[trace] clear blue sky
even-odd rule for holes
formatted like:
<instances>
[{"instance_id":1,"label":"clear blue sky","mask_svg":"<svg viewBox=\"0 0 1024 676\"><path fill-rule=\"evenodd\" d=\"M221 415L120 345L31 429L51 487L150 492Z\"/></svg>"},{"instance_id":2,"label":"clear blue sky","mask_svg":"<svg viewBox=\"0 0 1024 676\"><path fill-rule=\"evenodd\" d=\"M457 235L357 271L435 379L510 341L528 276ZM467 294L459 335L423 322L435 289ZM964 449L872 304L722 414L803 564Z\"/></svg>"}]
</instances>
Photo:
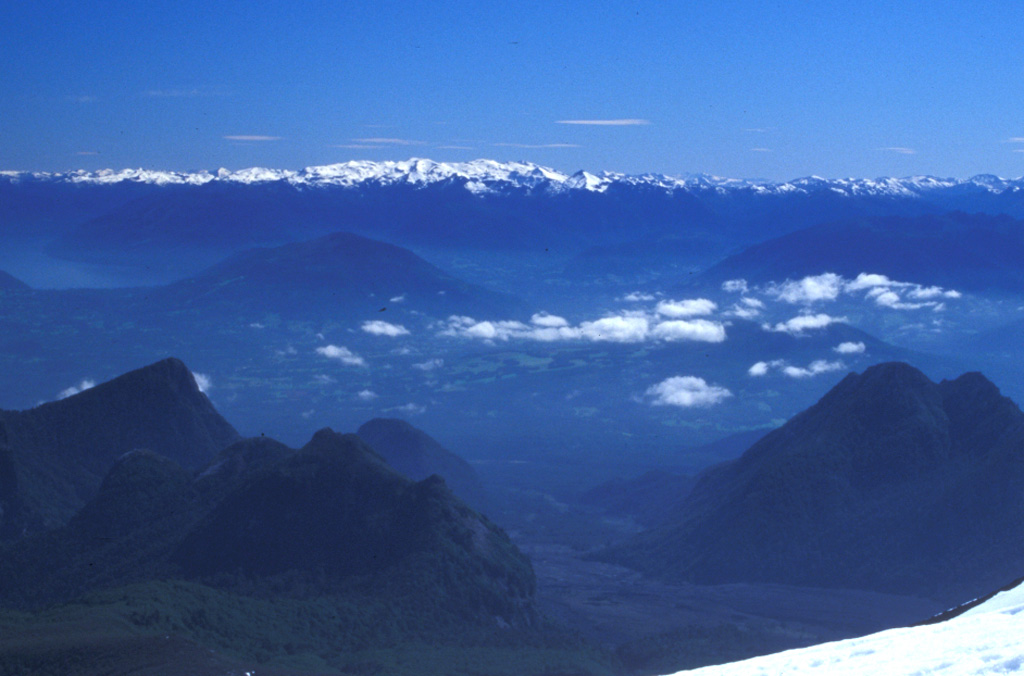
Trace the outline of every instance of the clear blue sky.
<instances>
[{"instance_id":1,"label":"clear blue sky","mask_svg":"<svg viewBox=\"0 0 1024 676\"><path fill-rule=\"evenodd\" d=\"M579 169L786 179L812 174L830 177L929 174L964 177L983 172L1015 177L1024 173L1024 2L609 2L408 2L337 0L330 2L59 1L7 2L0 37L0 169L53 170L140 167L183 170L269 166L292 169L353 159L530 160L569 172ZM630 124L563 124L572 121L634 121Z\"/></svg>"}]
</instances>

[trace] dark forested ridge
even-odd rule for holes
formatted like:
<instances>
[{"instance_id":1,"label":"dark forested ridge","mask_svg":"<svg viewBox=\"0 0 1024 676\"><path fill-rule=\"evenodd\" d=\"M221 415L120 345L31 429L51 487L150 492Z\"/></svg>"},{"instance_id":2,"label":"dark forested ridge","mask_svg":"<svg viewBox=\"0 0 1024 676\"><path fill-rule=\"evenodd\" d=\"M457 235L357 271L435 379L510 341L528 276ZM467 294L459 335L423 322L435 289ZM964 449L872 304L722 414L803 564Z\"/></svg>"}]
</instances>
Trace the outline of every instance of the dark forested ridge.
<instances>
[{"instance_id":1,"label":"dark forested ridge","mask_svg":"<svg viewBox=\"0 0 1024 676\"><path fill-rule=\"evenodd\" d=\"M362 660L374 672L417 673L414 655L451 665L459 673L511 673L508 669L557 664L588 673L603 673L607 659L540 617L534 599L536 581L530 562L499 528L454 496L439 476L414 481L397 472L359 437L322 429L298 451L265 437L240 440L197 389L191 372L178 360L165 360L36 411L7 414L0 438L0 484L5 490L3 508L18 507L22 492L7 490L24 475L8 448L32 448L64 461L51 468L52 491L71 485L106 462L109 469L67 523L26 536L14 531L0 549L0 672L68 673L92 674L103 665L115 672L131 670L138 660L152 663L164 649L146 637L165 636L181 643L186 662L199 645L218 652L217 664L287 664L345 674L352 659ZM98 450L147 439L151 448L105 455ZM93 425L88 417L102 411L106 425ZM163 427L175 424L178 436ZM121 658L110 655L120 645Z\"/></svg>"},{"instance_id":2,"label":"dark forested ridge","mask_svg":"<svg viewBox=\"0 0 1024 676\"><path fill-rule=\"evenodd\" d=\"M33 531L62 524L95 493L105 473L119 456L136 449L149 449L192 469L206 464L219 449L240 438L232 426L218 414L206 396L199 389L190 370L177 359L166 359L65 398L24 411L0 411L1 440L8 446L9 486L14 488L18 509L4 516L5 532Z\"/></svg>"},{"instance_id":3,"label":"dark forested ridge","mask_svg":"<svg viewBox=\"0 0 1024 676\"><path fill-rule=\"evenodd\" d=\"M802 585L859 588L920 595L955 602L1014 578L1021 565L1020 548L1024 535L1019 515L1024 509L1024 471L1019 460L1024 447L1024 413L981 374L973 373L936 384L908 365L888 362L848 376L819 402L752 446L741 458L706 472L668 524L643 534L609 556L655 574L705 583L768 581Z\"/></svg>"}]
</instances>

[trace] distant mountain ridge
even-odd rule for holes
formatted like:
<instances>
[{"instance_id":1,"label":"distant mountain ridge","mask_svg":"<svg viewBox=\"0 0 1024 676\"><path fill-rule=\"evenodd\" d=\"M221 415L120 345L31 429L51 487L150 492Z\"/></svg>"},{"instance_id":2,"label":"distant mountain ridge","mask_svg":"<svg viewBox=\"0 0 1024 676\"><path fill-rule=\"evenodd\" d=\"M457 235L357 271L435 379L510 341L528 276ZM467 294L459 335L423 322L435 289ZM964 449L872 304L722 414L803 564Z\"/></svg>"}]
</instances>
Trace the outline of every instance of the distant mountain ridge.
<instances>
[{"instance_id":1,"label":"distant mountain ridge","mask_svg":"<svg viewBox=\"0 0 1024 676\"><path fill-rule=\"evenodd\" d=\"M742 278L752 283L767 283L830 272L853 278L863 271L886 275L895 280L933 284L968 290L997 290L1018 292L1024 282L1020 261L1024 260L1024 222L1005 216L953 212L912 217L881 217L829 222L796 231L754 245L721 261L684 284L708 284L716 286L729 279Z\"/></svg>"},{"instance_id":2,"label":"distant mountain ridge","mask_svg":"<svg viewBox=\"0 0 1024 676\"><path fill-rule=\"evenodd\" d=\"M370 184L385 185L404 184L423 186L439 183L459 184L471 192L484 193L499 189L519 189L550 192L578 191L603 192L616 185L675 190L747 191L764 194L808 193L831 191L853 196L878 195L906 196L923 195L934 191L973 189L996 194L1020 192L1024 187L1024 179L1010 179L984 174L965 179L943 178L928 176L829 179L813 176L783 181L726 178L704 174L676 176L649 173L636 175L602 171L593 173L583 170L570 174L528 162L501 162L483 159L459 163L438 162L421 158L412 158L406 161L352 161L293 170L256 167L235 171L226 170L186 172L137 169L87 171L83 170L63 173L0 171L0 180L12 183L45 182L67 182L75 184L110 185L126 182L160 185L203 185L212 183L254 184L280 182L305 187L353 187Z\"/></svg>"},{"instance_id":3,"label":"distant mountain ridge","mask_svg":"<svg viewBox=\"0 0 1024 676\"><path fill-rule=\"evenodd\" d=\"M356 434L383 457L396 470L414 480L423 480L434 474L441 476L456 495L479 510L486 504L486 493L476 472L471 465L462 458L446 449L426 433L403 420L392 418L375 418L362 425Z\"/></svg>"},{"instance_id":4,"label":"distant mountain ridge","mask_svg":"<svg viewBox=\"0 0 1024 676\"><path fill-rule=\"evenodd\" d=\"M909 365L888 362L848 376L818 402L752 446L741 458L705 472L668 524L642 534L610 557L654 574L706 583L757 581L813 586L856 588L924 596L955 604L1019 575L1024 534L1024 469L1018 460L1024 448L1024 413L981 374L971 373L937 384Z\"/></svg>"}]
</instances>

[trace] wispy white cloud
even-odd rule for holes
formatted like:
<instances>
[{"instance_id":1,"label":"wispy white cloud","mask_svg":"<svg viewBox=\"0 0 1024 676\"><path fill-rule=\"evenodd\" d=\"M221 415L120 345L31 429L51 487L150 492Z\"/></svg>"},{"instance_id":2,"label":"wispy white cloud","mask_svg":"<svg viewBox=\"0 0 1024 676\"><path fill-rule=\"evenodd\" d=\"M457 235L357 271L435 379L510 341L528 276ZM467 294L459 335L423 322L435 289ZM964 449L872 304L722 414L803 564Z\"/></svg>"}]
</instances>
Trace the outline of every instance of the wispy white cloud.
<instances>
[{"instance_id":1,"label":"wispy white cloud","mask_svg":"<svg viewBox=\"0 0 1024 676\"><path fill-rule=\"evenodd\" d=\"M412 365L413 368L424 371L432 371L444 366L444 360L440 358L434 358L421 363L416 363Z\"/></svg>"},{"instance_id":2,"label":"wispy white cloud","mask_svg":"<svg viewBox=\"0 0 1024 676\"><path fill-rule=\"evenodd\" d=\"M581 146L577 144L565 143L530 144L515 143L494 143L493 146L498 147L506 147L526 149L548 149L571 148L580 148Z\"/></svg>"},{"instance_id":3,"label":"wispy white cloud","mask_svg":"<svg viewBox=\"0 0 1024 676\"><path fill-rule=\"evenodd\" d=\"M664 300L658 303L654 312L664 316L673 318L710 315L717 310L717 304L708 299L701 298L696 299L676 300Z\"/></svg>"},{"instance_id":4,"label":"wispy white cloud","mask_svg":"<svg viewBox=\"0 0 1024 676\"><path fill-rule=\"evenodd\" d=\"M742 297L740 302L734 303L730 309L723 314L726 316L749 320L760 316L765 307L765 303L756 298L750 297Z\"/></svg>"},{"instance_id":5,"label":"wispy white cloud","mask_svg":"<svg viewBox=\"0 0 1024 676\"><path fill-rule=\"evenodd\" d=\"M586 119L560 120L556 122L557 124L578 125L607 126L640 126L649 125L650 121L646 119L634 118L625 118L621 119Z\"/></svg>"},{"instance_id":6,"label":"wispy white cloud","mask_svg":"<svg viewBox=\"0 0 1024 676\"><path fill-rule=\"evenodd\" d=\"M328 358L337 360L346 365L355 366L365 366L366 363L364 359L347 348L342 346L332 345L325 346L316 348L316 353Z\"/></svg>"},{"instance_id":7,"label":"wispy white cloud","mask_svg":"<svg viewBox=\"0 0 1024 676\"><path fill-rule=\"evenodd\" d=\"M835 361L831 362L824 360L815 360L806 367L786 366L782 369L783 373L788 377L800 379L813 377L821 374L835 371L845 369L845 364L841 361Z\"/></svg>"},{"instance_id":8,"label":"wispy white cloud","mask_svg":"<svg viewBox=\"0 0 1024 676\"><path fill-rule=\"evenodd\" d=\"M211 378L205 374L197 372L192 372L192 375L200 392L206 393L213 388L213 383Z\"/></svg>"},{"instance_id":9,"label":"wispy white cloud","mask_svg":"<svg viewBox=\"0 0 1024 676\"><path fill-rule=\"evenodd\" d=\"M865 343L848 341L849 342L843 342L833 348L833 351L839 354L860 354L866 352L866 347Z\"/></svg>"},{"instance_id":10,"label":"wispy white cloud","mask_svg":"<svg viewBox=\"0 0 1024 676\"><path fill-rule=\"evenodd\" d=\"M813 314L807 314L799 315L788 320L774 325L766 324L761 326L766 331L786 333L795 336L803 336L807 331L823 329L834 323L847 323L847 317L833 317L825 313Z\"/></svg>"},{"instance_id":11,"label":"wispy white cloud","mask_svg":"<svg viewBox=\"0 0 1024 676\"><path fill-rule=\"evenodd\" d=\"M99 101L98 97L91 95L76 95L74 96L69 96L68 100L75 103L84 104L93 103Z\"/></svg>"},{"instance_id":12,"label":"wispy white cloud","mask_svg":"<svg viewBox=\"0 0 1024 676\"><path fill-rule=\"evenodd\" d=\"M763 377L773 370L781 371L787 377L799 379L810 378L825 373L841 370L846 368L845 364L841 361L815 360L805 367L801 367L790 365L783 359L768 361L760 361L752 365L748 370L748 375L752 377Z\"/></svg>"},{"instance_id":13,"label":"wispy white cloud","mask_svg":"<svg viewBox=\"0 0 1024 676\"><path fill-rule=\"evenodd\" d=\"M695 407L705 407L717 404L732 396L731 392L726 388L709 384L702 378L691 376L674 376L648 388L644 395L650 398L650 404L657 406L674 406L686 408Z\"/></svg>"},{"instance_id":14,"label":"wispy white cloud","mask_svg":"<svg viewBox=\"0 0 1024 676\"><path fill-rule=\"evenodd\" d=\"M368 389L364 389L357 393L356 397L363 401L371 401L378 398L378 394Z\"/></svg>"},{"instance_id":15,"label":"wispy white cloud","mask_svg":"<svg viewBox=\"0 0 1024 676\"><path fill-rule=\"evenodd\" d=\"M769 148L761 147L755 147L750 149L751 152L764 153L774 152L773 151L773 150Z\"/></svg>"},{"instance_id":16,"label":"wispy white cloud","mask_svg":"<svg viewBox=\"0 0 1024 676\"><path fill-rule=\"evenodd\" d=\"M455 145L439 145L436 149L459 150L475 150L476 148L471 146Z\"/></svg>"},{"instance_id":17,"label":"wispy white cloud","mask_svg":"<svg viewBox=\"0 0 1024 676\"><path fill-rule=\"evenodd\" d=\"M722 289L727 292L734 293L748 293L748 281L744 279L734 279L723 282Z\"/></svg>"},{"instance_id":18,"label":"wispy white cloud","mask_svg":"<svg viewBox=\"0 0 1024 676\"><path fill-rule=\"evenodd\" d=\"M370 321L364 321L361 326L361 330L372 335L394 337L410 335L410 331L402 325L394 324L380 320L372 320Z\"/></svg>"},{"instance_id":19,"label":"wispy white cloud","mask_svg":"<svg viewBox=\"0 0 1024 676\"><path fill-rule=\"evenodd\" d=\"M354 138L350 140L354 143L359 144L394 145L403 146L409 146L424 145L427 143L423 141L389 137L367 137L365 138Z\"/></svg>"},{"instance_id":20,"label":"wispy white cloud","mask_svg":"<svg viewBox=\"0 0 1024 676\"><path fill-rule=\"evenodd\" d=\"M75 153L75 155L80 156L96 156L100 155L100 153L96 151L79 151Z\"/></svg>"},{"instance_id":21,"label":"wispy white cloud","mask_svg":"<svg viewBox=\"0 0 1024 676\"><path fill-rule=\"evenodd\" d=\"M410 402L404 405L386 409L389 411L396 411L410 415L420 415L426 411L426 406L421 405Z\"/></svg>"},{"instance_id":22,"label":"wispy white cloud","mask_svg":"<svg viewBox=\"0 0 1024 676\"><path fill-rule=\"evenodd\" d=\"M282 137L265 135L226 135L222 137L227 140L250 142L258 142L277 141L282 139Z\"/></svg>"},{"instance_id":23,"label":"wispy white cloud","mask_svg":"<svg viewBox=\"0 0 1024 676\"><path fill-rule=\"evenodd\" d=\"M58 399L65 399L71 396L75 395L92 388L96 385L95 381L91 379L83 379L79 384L71 386L61 391L58 395Z\"/></svg>"},{"instance_id":24,"label":"wispy white cloud","mask_svg":"<svg viewBox=\"0 0 1024 676\"><path fill-rule=\"evenodd\" d=\"M619 300L626 302L643 302L655 300L655 296L651 294L637 291L625 295Z\"/></svg>"},{"instance_id":25,"label":"wispy white cloud","mask_svg":"<svg viewBox=\"0 0 1024 676\"><path fill-rule=\"evenodd\" d=\"M880 150L897 153L898 154L910 155L917 154L917 151L914 149L906 147L883 147L878 149Z\"/></svg>"},{"instance_id":26,"label":"wispy white cloud","mask_svg":"<svg viewBox=\"0 0 1024 676\"><path fill-rule=\"evenodd\" d=\"M152 98L195 98L203 95L202 91L196 88L190 89L153 89L145 91L142 95Z\"/></svg>"}]
</instances>

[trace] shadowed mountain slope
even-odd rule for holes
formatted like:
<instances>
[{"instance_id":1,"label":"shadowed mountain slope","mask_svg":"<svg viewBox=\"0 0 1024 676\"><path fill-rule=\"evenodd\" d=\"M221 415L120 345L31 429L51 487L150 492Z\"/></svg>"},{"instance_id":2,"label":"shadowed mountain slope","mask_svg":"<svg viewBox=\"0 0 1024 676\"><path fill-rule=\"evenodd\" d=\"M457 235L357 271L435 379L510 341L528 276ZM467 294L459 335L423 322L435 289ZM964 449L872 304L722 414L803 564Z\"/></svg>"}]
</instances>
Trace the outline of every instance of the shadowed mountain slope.
<instances>
[{"instance_id":1,"label":"shadowed mountain slope","mask_svg":"<svg viewBox=\"0 0 1024 676\"><path fill-rule=\"evenodd\" d=\"M443 447L426 433L403 420L388 418L376 418L362 425L356 434L383 457L397 471L414 480L421 480L435 474L442 477L455 494L472 505L482 507L486 499L484 489L476 472L471 465L462 458Z\"/></svg>"},{"instance_id":2,"label":"shadowed mountain slope","mask_svg":"<svg viewBox=\"0 0 1024 676\"><path fill-rule=\"evenodd\" d=\"M220 306L233 310L253 308L278 312L286 316L336 315L340 312L356 312L372 317L381 309L399 303L432 316L445 317L451 314L479 313L489 316L522 310L520 302L515 299L462 281L444 272L406 249L352 234L339 232L310 241L288 244L279 247L253 249L237 254L197 275L154 292L150 297L186 309L193 306L215 309Z\"/></svg>"},{"instance_id":3,"label":"shadowed mountain slope","mask_svg":"<svg viewBox=\"0 0 1024 676\"><path fill-rule=\"evenodd\" d=\"M955 213L914 217L888 217L816 225L754 245L716 264L691 282L718 285L729 279L744 278L754 284L831 272L852 278L863 272L883 274L895 280L975 291L994 290L1018 292L1024 282L1020 261L1024 258L1024 224L1009 217Z\"/></svg>"},{"instance_id":4,"label":"shadowed mountain slope","mask_svg":"<svg viewBox=\"0 0 1024 676\"><path fill-rule=\"evenodd\" d=\"M3 270L0 270L0 291L13 290L28 290L31 288L28 285Z\"/></svg>"},{"instance_id":5,"label":"shadowed mountain slope","mask_svg":"<svg viewBox=\"0 0 1024 676\"><path fill-rule=\"evenodd\" d=\"M239 438L237 432L215 409L197 385L191 371L178 359L165 359L59 401L44 404L26 411L0 411L0 443L6 438L8 465L12 467L19 509L17 514L4 514L5 530L13 526L6 521L15 518L23 531L61 524L94 495L103 477L118 457L133 449L147 448L187 467L204 466L216 452ZM11 499L0 494L0 501Z\"/></svg>"},{"instance_id":6,"label":"shadowed mountain slope","mask_svg":"<svg viewBox=\"0 0 1024 676\"><path fill-rule=\"evenodd\" d=\"M495 622L525 628L535 623L533 571L529 563L502 531L456 499L437 476L416 483L398 474L358 437L323 429L303 449L292 451L268 439L250 439L235 444L197 476L149 450L130 453L117 460L95 495L64 527L6 545L0 566L0 605L35 608L52 603L65 603L95 589L160 579L185 579L238 594L339 595L353 604L398 604L392 614L403 621L429 623L439 618L493 627Z\"/></svg>"},{"instance_id":7,"label":"shadowed mountain slope","mask_svg":"<svg viewBox=\"0 0 1024 676\"><path fill-rule=\"evenodd\" d=\"M1024 413L981 374L971 373L937 384L905 363L886 363L846 377L820 401L756 443L738 460L721 465L702 476L670 523L643 534L608 557L658 575L704 583L759 581L813 586L857 588L927 596L946 602L957 602L992 587L1019 572L1024 549L1024 475Z\"/></svg>"}]
</instances>

